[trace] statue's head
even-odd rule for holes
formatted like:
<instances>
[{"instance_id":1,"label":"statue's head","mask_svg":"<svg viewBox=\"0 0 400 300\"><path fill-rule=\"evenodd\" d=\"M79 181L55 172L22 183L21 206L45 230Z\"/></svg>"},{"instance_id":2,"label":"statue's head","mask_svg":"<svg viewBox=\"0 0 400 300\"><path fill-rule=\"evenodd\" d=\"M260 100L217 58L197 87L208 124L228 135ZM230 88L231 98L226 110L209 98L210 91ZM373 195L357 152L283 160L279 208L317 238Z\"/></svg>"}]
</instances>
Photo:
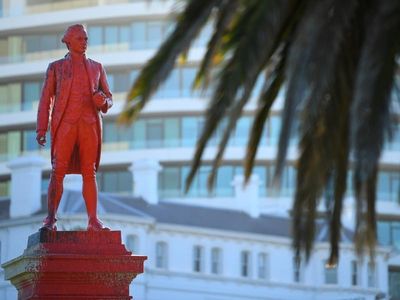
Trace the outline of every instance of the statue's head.
<instances>
[{"instance_id":1,"label":"statue's head","mask_svg":"<svg viewBox=\"0 0 400 300\"><path fill-rule=\"evenodd\" d=\"M74 24L76 25L72 25L67 28L62 39L62 42L65 43L70 52L80 53L81 54L85 53L87 46L88 37L87 34L85 27L81 24Z\"/></svg>"}]
</instances>

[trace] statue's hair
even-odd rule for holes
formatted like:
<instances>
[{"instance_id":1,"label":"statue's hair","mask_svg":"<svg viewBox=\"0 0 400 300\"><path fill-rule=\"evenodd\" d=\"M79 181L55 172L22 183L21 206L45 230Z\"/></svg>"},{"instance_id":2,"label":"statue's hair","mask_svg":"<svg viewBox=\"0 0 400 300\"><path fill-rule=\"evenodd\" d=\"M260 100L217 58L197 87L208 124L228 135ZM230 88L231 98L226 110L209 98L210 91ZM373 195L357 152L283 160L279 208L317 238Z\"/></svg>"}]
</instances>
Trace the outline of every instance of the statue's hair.
<instances>
[{"instance_id":1,"label":"statue's hair","mask_svg":"<svg viewBox=\"0 0 400 300\"><path fill-rule=\"evenodd\" d=\"M71 37L75 32L83 30L84 31L86 31L86 28L81 24L75 24L70 26L66 29L66 30L61 40L64 43L68 44L69 40L70 42Z\"/></svg>"}]
</instances>

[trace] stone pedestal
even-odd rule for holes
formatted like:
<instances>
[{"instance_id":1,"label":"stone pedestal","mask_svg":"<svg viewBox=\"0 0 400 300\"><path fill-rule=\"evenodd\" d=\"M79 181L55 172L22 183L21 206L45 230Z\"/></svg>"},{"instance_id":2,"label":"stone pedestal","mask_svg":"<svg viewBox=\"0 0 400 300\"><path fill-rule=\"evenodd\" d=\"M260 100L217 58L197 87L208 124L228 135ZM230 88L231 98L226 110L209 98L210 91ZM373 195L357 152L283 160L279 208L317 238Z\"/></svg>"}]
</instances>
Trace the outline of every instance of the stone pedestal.
<instances>
[{"instance_id":1,"label":"stone pedestal","mask_svg":"<svg viewBox=\"0 0 400 300\"><path fill-rule=\"evenodd\" d=\"M133 299L129 295L129 286L131 282L138 274L143 273L145 256L137 256L126 250L121 241L121 231L96 232L80 231L61 231L57 232L41 231L29 236L27 248L22 255L2 265L5 271L5 279L10 281L18 289L18 300L33 299L61 300L68 299L79 299L83 300L96 299L109 299L118 300Z\"/></svg>"}]
</instances>

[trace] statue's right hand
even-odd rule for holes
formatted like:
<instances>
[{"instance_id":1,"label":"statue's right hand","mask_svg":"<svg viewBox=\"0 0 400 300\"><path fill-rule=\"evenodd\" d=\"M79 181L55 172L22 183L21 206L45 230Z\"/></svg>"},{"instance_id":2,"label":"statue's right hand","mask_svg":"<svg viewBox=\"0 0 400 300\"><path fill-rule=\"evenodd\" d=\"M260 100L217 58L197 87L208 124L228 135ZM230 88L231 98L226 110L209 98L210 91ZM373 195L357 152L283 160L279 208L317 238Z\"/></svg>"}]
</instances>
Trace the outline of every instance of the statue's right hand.
<instances>
[{"instance_id":1,"label":"statue's right hand","mask_svg":"<svg viewBox=\"0 0 400 300\"><path fill-rule=\"evenodd\" d=\"M46 132L38 132L37 135L36 139L39 145L44 146L45 146L46 142Z\"/></svg>"}]
</instances>

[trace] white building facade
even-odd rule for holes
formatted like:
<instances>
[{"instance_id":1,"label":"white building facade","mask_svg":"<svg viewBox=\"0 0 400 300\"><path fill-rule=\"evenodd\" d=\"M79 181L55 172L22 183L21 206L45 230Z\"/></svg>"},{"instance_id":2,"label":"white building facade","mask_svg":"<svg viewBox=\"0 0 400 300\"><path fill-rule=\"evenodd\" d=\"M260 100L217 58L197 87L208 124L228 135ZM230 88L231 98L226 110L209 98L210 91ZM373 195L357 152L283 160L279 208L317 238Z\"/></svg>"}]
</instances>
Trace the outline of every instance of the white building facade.
<instances>
[{"instance_id":1,"label":"white building facade","mask_svg":"<svg viewBox=\"0 0 400 300\"><path fill-rule=\"evenodd\" d=\"M400 208L399 201L400 179L400 136L396 133L392 142L388 142L381 160L378 187L378 236L384 248L378 248L375 267L366 259L360 262L354 255L349 236L344 233L340 262L337 270L328 270L324 267L328 252L326 227L321 220L314 254L307 265L298 267L293 263L288 212L291 208L296 172L295 164L296 154L294 147L290 149L280 191L273 191L268 188L273 172L280 122L281 100L275 105L265 129L251 183L246 189L242 189L242 160L256 102L251 100L237 125L217 177L216 189L209 195L205 184L220 133L211 141L204 158L205 164L200 170L189 193L184 195L184 179L188 172L196 141L204 122L202 115L206 107L209 92L192 91L191 86L212 26L207 26L193 45L185 65L177 65L169 78L142 113L138 121L126 128L117 127L115 120L123 105L126 93L141 67L152 55L174 25L171 13L180 8L171 0L77 0L65 1L43 0L0 0L0 225L1 263L21 254L26 245L26 237L38 229L45 214L43 205L50 171L49 145L40 150L35 140L36 111L41 87L48 63L65 55L66 50L60 39L67 25L85 23L89 36L88 56L104 64L116 104L104 119L103 152L98 182L101 193L99 212L106 224L122 232L125 244L135 252L149 256L144 274L135 279L132 292L136 299L214 299L322 299L349 300L382 298L400 300ZM66 230L85 228L86 218L79 190L79 177L71 177L66 180L67 191L60 206L60 228ZM353 199L350 191L344 205L343 221L350 229L354 221ZM15 290L9 283L1 282L0 299L15 299ZM268 230L269 223L282 225ZM179 213L194 218L181 218Z\"/></svg>"}]
</instances>

